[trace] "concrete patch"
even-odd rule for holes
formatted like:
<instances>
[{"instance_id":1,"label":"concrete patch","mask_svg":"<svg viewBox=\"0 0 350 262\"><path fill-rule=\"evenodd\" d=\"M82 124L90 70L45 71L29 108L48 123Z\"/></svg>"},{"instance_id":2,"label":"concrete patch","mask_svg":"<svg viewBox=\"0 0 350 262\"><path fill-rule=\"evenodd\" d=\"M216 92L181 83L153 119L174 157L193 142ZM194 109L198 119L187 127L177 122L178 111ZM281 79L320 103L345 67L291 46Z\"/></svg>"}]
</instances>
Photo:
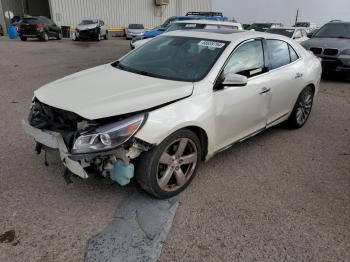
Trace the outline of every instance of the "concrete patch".
<instances>
[{"instance_id":1,"label":"concrete patch","mask_svg":"<svg viewBox=\"0 0 350 262\"><path fill-rule=\"evenodd\" d=\"M106 227L101 233L89 240L85 262L91 262L104 261L117 262L121 261L125 262L130 261L157 261L161 253L162 246L169 231L177 208L179 203L179 198L175 197L167 200L159 200L151 197L142 192L136 191L131 197L122 202L115 212L114 219L111 224Z\"/></svg>"}]
</instances>

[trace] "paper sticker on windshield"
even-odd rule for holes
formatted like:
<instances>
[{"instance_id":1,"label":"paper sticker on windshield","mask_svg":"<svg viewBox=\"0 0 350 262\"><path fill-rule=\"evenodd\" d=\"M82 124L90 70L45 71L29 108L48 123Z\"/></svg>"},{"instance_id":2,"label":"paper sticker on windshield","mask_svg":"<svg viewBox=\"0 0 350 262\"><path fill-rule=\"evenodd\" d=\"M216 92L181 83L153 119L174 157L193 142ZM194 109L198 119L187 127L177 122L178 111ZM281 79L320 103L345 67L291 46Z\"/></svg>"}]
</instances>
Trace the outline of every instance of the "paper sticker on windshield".
<instances>
[{"instance_id":1,"label":"paper sticker on windshield","mask_svg":"<svg viewBox=\"0 0 350 262\"><path fill-rule=\"evenodd\" d=\"M199 46L203 46L211 48L221 48L225 46L225 43L212 41L202 40L198 43Z\"/></svg>"}]
</instances>

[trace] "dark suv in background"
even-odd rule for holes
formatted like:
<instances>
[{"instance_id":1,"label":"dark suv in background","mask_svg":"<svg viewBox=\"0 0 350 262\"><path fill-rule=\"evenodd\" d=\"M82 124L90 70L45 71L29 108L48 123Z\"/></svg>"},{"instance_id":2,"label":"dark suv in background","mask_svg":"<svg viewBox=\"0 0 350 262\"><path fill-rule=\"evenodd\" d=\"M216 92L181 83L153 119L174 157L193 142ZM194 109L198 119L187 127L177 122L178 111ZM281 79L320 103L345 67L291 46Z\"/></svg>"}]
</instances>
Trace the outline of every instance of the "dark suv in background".
<instances>
[{"instance_id":1,"label":"dark suv in background","mask_svg":"<svg viewBox=\"0 0 350 262\"><path fill-rule=\"evenodd\" d=\"M47 18L42 16L38 17L27 17L22 19L17 25L17 29L19 36L22 41L26 41L28 37L29 38L36 38L43 41L48 41L50 37L54 37L59 40L63 37L62 36L61 28L54 23L54 22Z\"/></svg>"},{"instance_id":2,"label":"dark suv in background","mask_svg":"<svg viewBox=\"0 0 350 262\"><path fill-rule=\"evenodd\" d=\"M312 39L306 41L300 44L305 48L313 52L314 54L322 59L322 63L323 71L326 72L334 71L339 72L345 72L350 73L350 22L342 22L337 20L337 21L328 23L321 27L317 32L313 34Z\"/></svg>"}]
</instances>

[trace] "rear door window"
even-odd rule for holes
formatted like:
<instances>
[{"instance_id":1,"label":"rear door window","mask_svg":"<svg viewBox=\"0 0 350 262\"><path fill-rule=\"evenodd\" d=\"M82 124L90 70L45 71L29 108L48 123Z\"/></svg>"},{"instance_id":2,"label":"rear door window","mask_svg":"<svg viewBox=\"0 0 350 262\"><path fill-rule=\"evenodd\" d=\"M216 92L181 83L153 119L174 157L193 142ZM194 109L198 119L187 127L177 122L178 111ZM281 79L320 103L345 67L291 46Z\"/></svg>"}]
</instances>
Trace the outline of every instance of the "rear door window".
<instances>
[{"instance_id":1,"label":"rear door window","mask_svg":"<svg viewBox=\"0 0 350 262\"><path fill-rule=\"evenodd\" d=\"M272 70L281 67L290 63L290 56L288 44L286 42L279 40L266 40L267 44L267 48L269 52L270 58L270 63L269 67L271 71Z\"/></svg>"}]
</instances>

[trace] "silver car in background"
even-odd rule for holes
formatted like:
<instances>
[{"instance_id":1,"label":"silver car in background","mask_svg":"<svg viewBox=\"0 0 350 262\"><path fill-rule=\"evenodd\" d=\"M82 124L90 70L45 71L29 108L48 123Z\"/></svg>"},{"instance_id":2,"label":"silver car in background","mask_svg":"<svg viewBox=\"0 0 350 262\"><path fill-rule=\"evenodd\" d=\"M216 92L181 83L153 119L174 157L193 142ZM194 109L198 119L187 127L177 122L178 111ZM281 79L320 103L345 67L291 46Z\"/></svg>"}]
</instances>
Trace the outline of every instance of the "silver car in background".
<instances>
[{"instance_id":1,"label":"silver car in background","mask_svg":"<svg viewBox=\"0 0 350 262\"><path fill-rule=\"evenodd\" d=\"M126 37L127 39L131 39L135 37L137 37L142 38L145 32L145 28L144 28L143 24L129 24L128 28L126 30Z\"/></svg>"}]
</instances>

